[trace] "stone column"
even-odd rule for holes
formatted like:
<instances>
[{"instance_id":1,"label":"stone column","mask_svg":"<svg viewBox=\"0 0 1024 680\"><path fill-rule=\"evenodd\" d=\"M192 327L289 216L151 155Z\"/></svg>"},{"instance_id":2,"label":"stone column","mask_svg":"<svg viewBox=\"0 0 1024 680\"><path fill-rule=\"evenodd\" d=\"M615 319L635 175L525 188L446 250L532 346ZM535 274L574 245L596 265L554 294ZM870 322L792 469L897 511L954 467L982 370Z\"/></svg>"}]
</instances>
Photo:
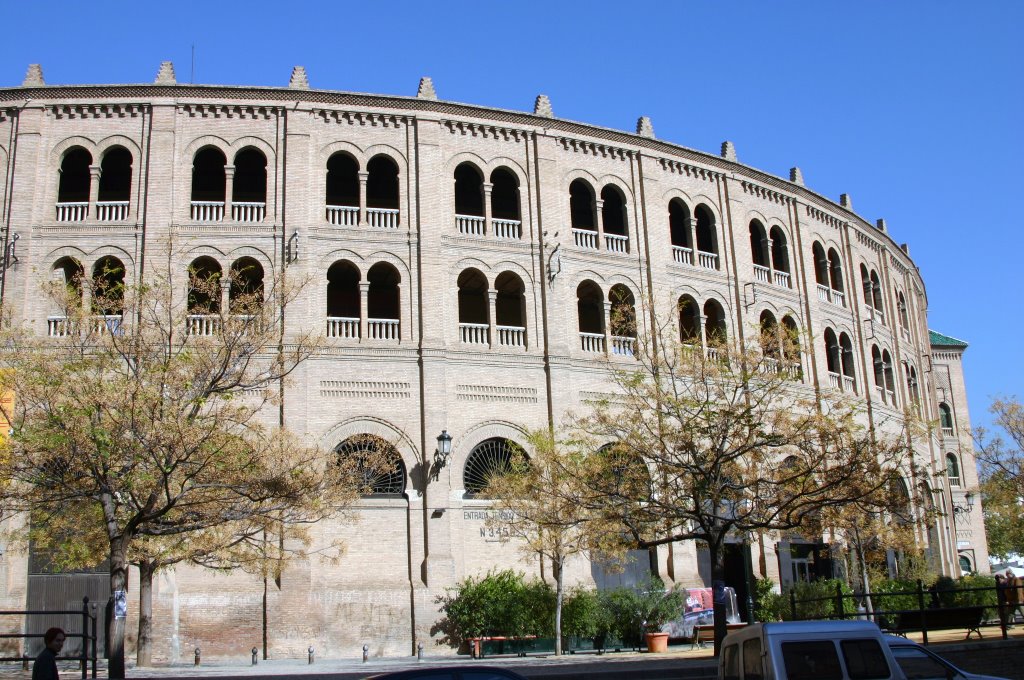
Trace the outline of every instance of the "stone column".
<instances>
[{"instance_id":1,"label":"stone column","mask_svg":"<svg viewBox=\"0 0 1024 680\"><path fill-rule=\"evenodd\" d=\"M700 341L702 350L708 346L707 331L706 326L708 317L703 314L698 313L697 317L699 325Z\"/></svg>"},{"instance_id":2,"label":"stone column","mask_svg":"<svg viewBox=\"0 0 1024 680\"><path fill-rule=\"evenodd\" d=\"M689 241L691 249L691 263L695 265L697 264L697 226L698 222L696 218L690 218L688 221L688 227Z\"/></svg>"},{"instance_id":3,"label":"stone column","mask_svg":"<svg viewBox=\"0 0 1024 680\"><path fill-rule=\"evenodd\" d=\"M597 199L595 202L595 222L597 230L597 249L601 250L604 249L604 235L603 212L603 200Z\"/></svg>"},{"instance_id":4,"label":"stone column","mask_svg":"<svg viewBox=\"0 0 1024 680\"><path fill-rule=\"evenodd\" d=\"M220 281L221 295L220 305L219 309L222 316L227 316L230 312L230 289L231 281L230 276L223 276Z\"/></svg>"},{"instance_id":5,"label":"stone column","mask_svg":"<svg viewBox=\"0 0 1024 680\"><path fill-rule=\"evenodd\" d=\"M232 219L233 185L235 170L235 165L225 165L225 184L224 219Z\"/></svg>"},{"instance_id":6,"label":"stone column","mask_svg":"<svg viewBox=\"0 0 1024 680\"><path fill-rule=\"evenodd\" d=\"M359 210L358 223L363 226L368 225L367 216L367 186L369 173L364 171L357 172L359 184Z\"/></svg>"},{"instance_id":7,"label":"stone column","mask_svg":"<svg viewBox=\"0 0 1024 680\"><path fill-rule=\"evenodd\" d=\"M99 183L102 173L101 166L95 165L89 165L90 183L88 205L86 211L87 218L91 210L94 220L99 217L97 208Z\"/></svg>"},{"instance_id":8,"label":"stone column","mask_svg":"<svg viewBox=\"0 0 1024 680\"><path fill-rule=\"evenodd\" d=\"M774 284L774 270L772 246L773 242L771 238L766 238L762 240L762 245L765 250L765 252L768 270L768 284Z\"/></svg>"},{"instance_id":9,"label":"stone column","mask_svg":"<svg viewBox=\"0 0 1024 680\"><path fill-rule=\"evenodd\" d=\"M368 281L362 281L358 283L360 294L360 309L359 332L361 341L365 341L368 337L367 332L368 302L368 295L370 284Z\"/></svg>"},{"instance_id":10,"label":"stone column","mask_svg":"<svg viewBox=\"0 0 1024 680\"><path fill-rule=\"evenodd\" d=\"M498 293L497 289L488 289L488 308L489 346L494 347L498 345L498 339L496 333L496 301Z\"/></svg>"},{"instance_id":11,"label":"stone column","mask_svg":"<svg viewBox=\"0 0 1024 680\"><path fill-rule=\"evenodd\" d=\"M492 217L492 207L491 203L493 187L492 183L485 182L482 185L485 225L484 223L484 235L493 236Z\"/></svg>"},{"instance_id":12,"label":"stone column","mask_svg":"<svg viewBox=\"0 0 1024 680\"><path fill-rule=\"evenodd\" d=\"M605 301L604 303L603 325L603 329L605 345L605 354L611 354L611 321L612 303L609 301Z\"/></svg>"}]
</instances>

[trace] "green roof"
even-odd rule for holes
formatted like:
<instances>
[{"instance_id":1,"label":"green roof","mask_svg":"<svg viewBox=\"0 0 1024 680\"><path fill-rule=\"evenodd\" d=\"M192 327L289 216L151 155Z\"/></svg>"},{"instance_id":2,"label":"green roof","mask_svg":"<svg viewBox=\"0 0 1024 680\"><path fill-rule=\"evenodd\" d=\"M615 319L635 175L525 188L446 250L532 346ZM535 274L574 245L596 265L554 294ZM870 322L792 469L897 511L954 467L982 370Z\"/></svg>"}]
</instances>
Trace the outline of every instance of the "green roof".
<instances>
[{"instance_id":1,"label":"green roof","mask_svg":"<svg viewBox=\"0 0 1024 680\"><path fill-rule=\"evenodd\" d=\"M969 344L962 340L946 335L940 333L933 330L929 329L929 333L930 345L935 346L957 348L966 348Z\"/></svg>"}]
</instances>

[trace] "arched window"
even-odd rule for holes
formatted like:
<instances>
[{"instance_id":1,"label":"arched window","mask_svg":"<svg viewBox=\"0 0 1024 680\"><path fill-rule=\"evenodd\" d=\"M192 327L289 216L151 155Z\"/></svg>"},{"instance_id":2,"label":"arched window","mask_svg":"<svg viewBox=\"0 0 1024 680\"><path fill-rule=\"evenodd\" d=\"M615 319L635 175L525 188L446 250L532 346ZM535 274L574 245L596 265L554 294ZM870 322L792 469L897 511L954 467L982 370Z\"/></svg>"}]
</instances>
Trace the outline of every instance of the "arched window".
<instances>
[{"instance_id":1,"label":"arched window","mask_svg":"<svg viewBox=\"0 0 1024 680\"><path fill-rule=\"evenodd\" d=\"M380 262L371 267L367 275L369 286L367 296L367 335L369 339L386 340L398 340L400 336L400 276L398 270L390 263Z\"/></svg>"},{"instance_id":2,"label":"arched window","mask_svg":"<svg viewBox=\"0 0 1024 680\"><path fill-rule=\"evenodd\" d=\"M458 287L458 310L461 342L469 344L489 345L489 316L488 283L485 276L479 271L471 268L460 273L457 283Z\"/></svg>"},{"instance_id":3,"label":"arched window","mask_svg":"<svg viewBox=\"0 0 1024 680\"><path fill-rule=\"evenodd\" d=\"M336 447L335 451L339 458L339 465L354 464L353 471L360 482L360 493L364 496L401 496L405 491L407 475L404 463L400 455L393 446L379 437L367 434L360 434L347 439Z\"/></svg>"},{"instance_id":4,"label":"arched window","mask_svg":"<svg viewBox=\"0 0 1024 680\"><path fill-rule=\"evenodd\" d=\"M479 443L471 452L467 458L463 472L463 481L466 495L480 497L493 477L507 474L513 471L516 466L530 463L528 459L519 447L508 440L503 438L492 438Z\"/></svg>"},{"instance_id":5,"label":"arched window","mask_svg":"<svg viewBox=\"0 0 1024 680\"><path fill-rule=\"evenodd\" d=\"M819 297L822 297L821 292L823 288L826 294L822 299L828 301L827 291L830 287L829 272L829 263L823 247L819 242L815 241L812 247L812 257L814 262L815 278L819 292Z\"/></svg>"},{"instance_id":6,"label":"arched window","mask_svg":"<svg viewBox=\"0 0 1024 680\"><path fill-rule=\"evenodd\" d=\"M775 275L774 284L785 287L791 287L790 268L787 239L783 230L777 226L771 228L770 236L771 242L772 265Z\"/></svg>"},{"instance_id":7,"label":"arched window","mask_svg":"<svg viewBox=\"0 0 1024 680\"><path fill-rule=\"evenodd\" d=\"M594 193L589 183L582 179L576 179L569 186L570 198L570 205L571 227L575 229L591 231L596 231L595 206L595 198Z\"/></svg>"},{"instance_id":8,"label":"arched window","mask_svg":"<svg viewBox=\"0 0 1024 680\"><path fill-rule=\"evenodd\" d=\"M869 309L873 308L874 300L872 289L872 284L869 273L865 265L861 264L860 268L861 274L864 301Z\"/></svg>"},{"instance_id":9,"label":"arched window","mask_svg":"<svg viewBox=\"0 0 1024 680\"><path fill-rule=\"evenodd\" d=\"M352 262L341 260L333 263L327 270L327 338L358 338L360 334L361 307L359 285L361 278L360 270Z\"/></svg>"},{"instance_id":10,"label":"arched window","mask_svg":"<svg viewBox=\"0 0 1024 680\"><path fill-rule=\"evenodd\" d=\"M490 181L492 185L491 196L491 211L494 224L494 234L500 238L521 238L521 232L519 228L521 220L518 177L507 168L500 167L492 171Z\"/></svg>"},{"instance_id":11,"label":"arched window","mask_svg":"<svg viewBox=\"0 0 1024 680\"><path fill-rule=\"evenodd\" d=\"M885 388L887 393L888 401L891 405L896 405L895 383L891 356L887 349L882 351L882 358L885 381Z\"/></svg>"},{"instance_id":12,"label":"arched window","mask_svg":"<svg viewBox=\"0 0 1024 680\"><path fill-rule=\"evenodd\" d=\"M483 217L485 213L483 201L483 180L481 172L473 163L464 162L456 167L454 175L455 185L455 212L459 215Z\"/></svg>"},{"instance_id":13,"label":"arched window","mask_svg":"<svg viewBox=\"0 0 1024 680\"><path fill-rule=\"evenodd\" d=\"M769 259L769 255L767 247L767 236L764 227L756 218L749 223L749 231L750 245L753 263L755 267L756 278L765 282L770 282L768 273Z\"/></svg>"},{"instance_id":14,"label":"arched window","mask_svg":"<svg viewBox=\"0 0 1024 680\"><path fill-rule=\"evenodd\" d=\"M841 379L842 369L842 360L841 356L842 350L836 335L831 328L826 328L823 335L826 353L827 369L829 376L830 386L834 389L842 389L842 383Z\"/></svg>"},{"instance_id":15,"label":"arched window","mask_svg":"<svg viewBox=\"0 0 1024 680\"><path fill-rule=\"evenodd\" d=\"M871 353L874 376L874 381L876 390L881 401L885 402L885 368L883 362L882 355L877 345L873 345Z\"/></svg>"},{"instance_id":16,"label":"arched window","mask_svg":"<svg viewBox=\"0 0 1024 680\"><path fill-rule=\"evenodd\" d=\"M952 436L954 430L952 414L950 407L945 402L941 402L938 406L940 418L940 426L946 436Z\"/></svg>"},{"instance_id":17,"label":"arched window","mask_svg":"<svg viewBox=\"0 0 1024 680\"><path fill-rule=\"evenodd\" d=\"M910 329L908 309L905 297L902 291L897 290L897 304L899 320L900 325L906 337L909 338Z\"/></svg>"},{"instance_id":18,"label":"arched window","mask_svg":"<svg viewBox=\"0 0 1024 680\"><path fill-rule=\"evenodd\" d=\"M53 337L64 337L70 334L72 329L68 317L73 311L81 308L83 300L83 287L84 269L78 261L70 257L62 257L55 262L51 271L52 284L56 288L52 291L56 314L49 315L47 320L48 336Z\"/></svg>"},{"instance_id":19,"label":"arched window","mask_svg":"<svg viewBox=\"0 0 1024 680\"><path fill-rule=\"evenodd\" d=\"M515 273L506 271L500 274L495 281L495 286L497 293L495 301L495 319L499 346L526 347L526 337L525 330L526 324L524 286L521 278Z\"/></svg>"},{"instance_id":20,"label":"arched window","mask_svg":"<svg viewBox=\"0 0 1024 680\"><path fill-rule=\"evenodd\" d=\"M69 257L62 257L54 263L52 270L52 280L61 283L67 288L69 296L73 298L72 302L76 300L79 305L82 298L82 286L84 274L84 269L80 262L73 258Z\"/></svg>"},{"instance_id":21,"label":"arched window","mask_svg":"<svg viewBox=\"0 0 1024 680\"><path fill-rule=\"evenodd\" d=\"M226 176L225 172L226 158L223 152L215 147L204 147L197 152L193 161L193 167L191 197L191 218L197 221L217 221L222 220L226 193Z\"/></svg>"},{"instance_id":22,"label":"arched window","mask_svg":"<svg viewBox=\"0 0 1024 680\"><path fill-rule=\"evenodd\" d=\"M612 304L610 321L611 327L612 355L634 356L637 320L635 310L635 299L629 288L621 284L617 284L610 290L609 299Z\"/></svg>"},{"instance_id":23,"label":"arched window","mask_svg":"<svg viewBox=\"0 0 1024 680\"><path fill-rule=\"evenodd\" d=\"M668 203L670 235L674 261L685 264L693 264L693 245L691 241L691 230L689 210L685 203L678 198L674 198Z\"/></svg>"},{"instance_id":24,"label":"arched window","mask_svg":"<svg viewBox=\"0 0 1024 680\"><path fill-rule=\"evenodd\" d=\"M66 222L83 221L88 217L88 203L90 199L91 173L92 155L82 147L74 147L65 153L62 159L59 173L58 192L56 210L56 221Z\"/></svg>"},{"instance_id":25,"label":"arched window","mask_svg":"<svg viewBox=\"0 0 1024 680\"><path fill-rule=\"evenodd\" d=\"M727 338L727 328L724 310L719 302L713 299L707 301L704 306L704 314L706 318L705 327L705 334L708 346L713 348L726 346Z\"/></svg>"},{"instance_id":26,"label":"arched window","mask_svg":"<svg viewBox=\"0 0 1024 680\"><path fill-rule=\"evenodd\" d=\"M766 368L770 368L775 371L779 369L780 349L778 324L774 315L769 310L764 310L761 314L759 320L760 344L761 350L766 360Z\"/></svg>"},{"instance_id":27,"label":"arched window","mask_svg":"<svg viewBox=\"0 0 1024 680\"><path fill-rule=\"evenodd\" d=\"M850 337L845 333L840 333L839 340L841 363L843 379L843 387L844 391L857 392L855 373L852 344Z\"/></svg>"},{"instance_id":28,"label":"arched window","mask_svg":"<svg viewBox=\"0 0 1024 680\"><path fill-rule=\"evenodd\" d=\"M187 303L188 314L187 331L188 335L208 336L217 334L220 330L220 319L222 288L221 290L222 272L221 266L214 258L203 256L193 261L189 268L189 289Z\"/></svg>"},{"instance_id":29,"label":"arched window","mask_svg":"<svg viewBox=\"0 0 1024 680\"><path fill-rule=\"evenodd\" d=\"M255 314L262 308L264 300L264 270L259 261L251 257L241 257L232 264L230 272L229 303L230 314L243 315Z\"/></svg>"},{"instance_id":30,"label":"arched window","mask_svg":"<svg viewBox=\"0 0 1024 680\"><path fill-rule=\"evenodd\" d=\"M241 222L261 222L265 218L266 212L267 182L267 159L260 150L248 146L237 153L234 160L235 170L232 195L232 219Z\"/></svg>"},{"instance_id":31,"label":"arched window","mask_svg":"<svg viewBox=\"0 0 1024 680\"><path fill-rule=\"evenodd\" d=\"M92 275L93 279L92 292L92 314L108 317L120 317L123 312L123 308L125 288L125 268L123 264L118 258L111 256L106 256L99 259L94 265Z\"/></svg>"},{"instance_id":32,"label":"arched window","mask_svg":"<svg viewBox=\"0 0 1024 680\"><path fill-rule=\"evenodd\" d=\"M326 214L328 222L335 225L354 226L358 224L359 202L358 162L346 152L337 152L328 159L326 181Z\"/></svg>"},{"instance_id":33,"label":"arched window","mask_svg":"<svg viewBox=\"0 0 1024 680\"><path fill-rule=\"evenodd\" d=\"M878 274L873 269L870 274L873 302L873 307L880 319L881 323L885 324L884 308L882 296L882 290Z\"/></svg>"},{"instance_id":34,"label":"arched window","mask_svg":"<svg viewBox=\"0 0 1024 680\"><path fill-rule=\"evenodd\" d=\"M782 354L787 363L787 369L800 371L801 367L800 362L800 331L794 319L790 315L785 315L782 320L780 330L780 338Z\"/></svg>"},{"instance_id":35,"label":"arched window","mask_svg":"<svg viewBox=\"0 0 1024 680\"><path fill-rule=\"evenodd\" d=\"M615 185L607 185L601 190L602 210L602 221L607 250L614 252L628 252L628 224L625 200L621 191Z\"/></svg>"},{"instance_id":36,"label":"arched window","mask_svg":"<svg viewBox=\"0 0 1024 680\"><path fill-rule=\"evenodd\" d=\"M97 201L97 219L103 221L118 221L127 219L131 188L132 174L132 154L122 146L115 146L107 150L102 159Z\"/></svg>"},{"instance_id":37,"label":"arched window","mask_svg":"<svg viewBox=\"0 0 1024 680\"><path fill-rule=\"evenodd\" d=\"M697 206L694 212L696 220L697 263L700 267L718 270L719 262L714 216L710 210L702 204Z\"/></svg>"},{"instance_id":38,"label":"arched window","mask_svg":"<svg viewBox=\"0 0 1024 680\"><path fill-rule=\"evenodd\" d=\"M577 288L577 317L582 349L587 352L603 353L605 351L604 344L604 298L602 290L595 282L587 280L580 283Z\"/></svg>"},{"instance_id":39,"label":"arched window","mask_svg":"<svg viewBox=\"0 0 1024 680\"><path fill-rule=\"evenodd\" d=\"M700 344L701 337L700 320L700 309L698 304L694 298L688 295L682 295L677 302L679 317L680 340L683 344L690 345L695 345Z\"/></svg>"},{"instance_id":40,"label":"arched window","mask_svg":"<svg viewBox=\"0 0 1024 680\"><path fill-rule=\"evenodd\" d=\"M369 210L399 210L399 169L394 160L385 154L378 154L369 160L367 164L367 174L366 203ZM397 226L397 221L392 225L375 225L372 217L370 217L370 226Z\"/></svg>"},{"instance_id":41,"label":"arched window","mask_svg":"<svg viewBox=\"0 0 1024 680\"><path fill-rule=\"evenodd\" d=\"M830 270L831 288L835 291L842 293L845 289L843 283L841 259L838 252L834 249L829 249L828 256Z\"/></svg>"},{"instance_id":42,"label":"arched window","mask_svg":"<svg viewBox=\"0 0 1024 680\"><path fill-rule=\"evenodd\" d=\"M961 484L960 468L957 457L954 453L946 453L946 468L948 480L951 487L959 487Z\"/></svg>"}]
</instances>

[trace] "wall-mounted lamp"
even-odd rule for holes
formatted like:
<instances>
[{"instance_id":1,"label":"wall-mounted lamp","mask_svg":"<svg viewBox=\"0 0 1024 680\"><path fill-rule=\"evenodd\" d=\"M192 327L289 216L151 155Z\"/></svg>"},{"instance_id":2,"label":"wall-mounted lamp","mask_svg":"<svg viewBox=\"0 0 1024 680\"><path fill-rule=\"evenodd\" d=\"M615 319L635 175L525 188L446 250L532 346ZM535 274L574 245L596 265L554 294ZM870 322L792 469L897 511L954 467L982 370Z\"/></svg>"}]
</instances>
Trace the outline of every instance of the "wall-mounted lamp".
<instances>
[{"instance_id":1,"label":"wall-mounted lamp","mask_svg":"<svg viewBox=\"0 0 1024 680\"><path fill-rule=\"evenodd\" d=\"M295 230L288 240L286 246L286 262L289 264L296 262L298 260L299 254L298 230Z\"/></svg>"},{"instance_id":2,"label":"wall-mounted lamp","mask_svg":"<svg viewBox=\"0 0 1024 680\"><path fill-rule=\"evenodd\" d=\"M436 481L440 472L446 466L451 453L451 447L452 437L445 428L441 432L437 437L437 446L435 450L433 464L433 476Z\"/></svg>"},{"instance_id":3,"label":"wall-mounted lamp","mask_svg":"<svg viewBox=\"0 0 1024 680\"><path fill-rule=\"evenodd\" d=\"M19 261L16 252L16 244L20 237L20 233L14 233L6 245L3 255L2 265L4 270L14 267Z\"/></svg>"}]
</instances>

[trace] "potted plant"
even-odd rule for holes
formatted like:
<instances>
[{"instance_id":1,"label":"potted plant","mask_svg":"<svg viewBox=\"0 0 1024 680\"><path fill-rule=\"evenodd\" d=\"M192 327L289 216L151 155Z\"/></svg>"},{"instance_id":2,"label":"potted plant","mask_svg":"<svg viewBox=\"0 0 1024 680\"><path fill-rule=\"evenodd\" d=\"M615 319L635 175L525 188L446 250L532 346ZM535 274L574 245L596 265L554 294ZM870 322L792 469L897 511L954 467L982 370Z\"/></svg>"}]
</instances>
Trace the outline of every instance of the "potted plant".
<instances>
[{"instance_id":1,"label":"potted plant","mask_svg":"<svg viewBox=\"0 0 1024 680\"><path fill-rule=\"evenodd\" d=\"M669 633L662 631L662 627L669 621L680 616L683 610L685 602L685 593L676 586L666 590L659 580L654 579L647 584L647 588L639 594L638 603L643 617L640 624L644 634L644 638L649 652L662 652L667 651Z\"/></svg>"}]
</instances>

